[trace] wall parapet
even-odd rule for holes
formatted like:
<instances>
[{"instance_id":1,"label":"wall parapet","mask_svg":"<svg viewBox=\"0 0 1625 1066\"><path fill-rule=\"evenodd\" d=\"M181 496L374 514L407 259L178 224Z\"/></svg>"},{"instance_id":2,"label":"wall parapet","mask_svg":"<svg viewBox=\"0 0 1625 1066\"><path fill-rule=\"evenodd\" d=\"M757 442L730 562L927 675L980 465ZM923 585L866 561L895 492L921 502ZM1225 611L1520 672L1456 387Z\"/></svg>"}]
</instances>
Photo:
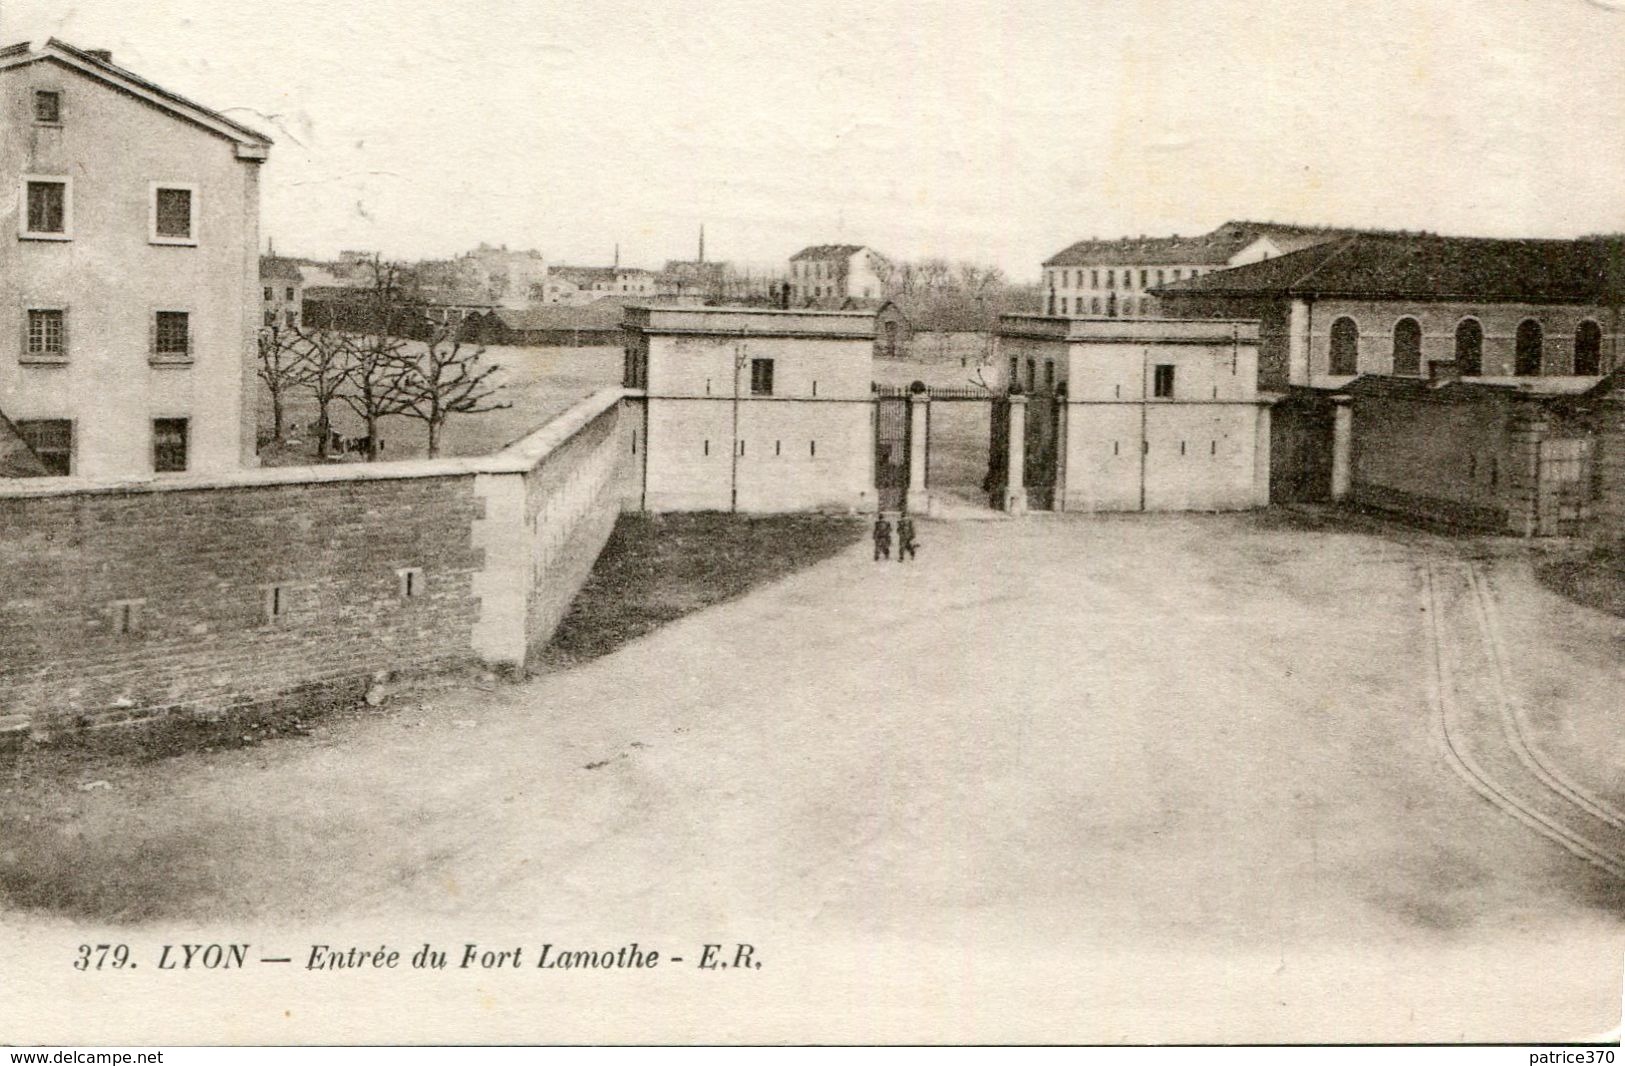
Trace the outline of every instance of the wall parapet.
<instances>
[{"instance_id":1,"label":"wall parapet","mask_svg":"<svg viewBox=\"0 0 1625 1066\"><path fill-rule=\"evenodd\" d=\"M591 421L624 400L641 396L640 391L612 388L597 391L538 428L491 455L379 462L256 468L222 473L184 473L103 478L51 477L0 479L0 500L73 495L173 492L289 485L407 480L483 474L525 473Z\"/></svg>"},{"instance_id":2,"label":"wall parapet","mask_svg":"<svg viewBox=\"0 0 1625 1066\"><path fill-rule=\"evenodd\" d=\"M547 640L589 572L627 498L638 423L634 392L612 388L595 394L494 455L474 458L255 470L225 474L94 481L57 477L0 489L0 720L7 729L105 725L175 713L202 713L300 700L314 688L352 687L378 671L422 671L475 662L522 672L530 650Z\"/></svg>"}]
</instances>

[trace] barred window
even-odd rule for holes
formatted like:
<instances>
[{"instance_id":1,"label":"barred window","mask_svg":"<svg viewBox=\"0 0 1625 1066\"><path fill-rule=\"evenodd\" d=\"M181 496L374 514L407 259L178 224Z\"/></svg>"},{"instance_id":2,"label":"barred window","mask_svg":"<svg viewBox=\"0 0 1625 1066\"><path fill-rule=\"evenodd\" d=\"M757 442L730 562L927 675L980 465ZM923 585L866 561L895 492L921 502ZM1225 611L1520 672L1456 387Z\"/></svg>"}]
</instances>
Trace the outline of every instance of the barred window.
<instances>
[{"instance_id":1,"label":"barred window","mask_svg":"<svg viewBox=\"0 0 1625 1066\"><path fill-rule=\"evenodd\" d=\"M65 313L58 309L30 309L27 314L28 322L27 352L31 355L59 356L65 353Z\"/></svg>"},{"instance_id":2,"label":"barred window","mask_svg":"<svg viewBox=\"0 0 1625 1066\"><path fill-rule=\"evenodd\" d=\"M178 472L187 470L188 420L183 418L154 419L153 426L153 467L156 472Z\"/></svg>"},{"instance_id":3,"label":"barred window","mask_svg":"<svg viewBox=\"0 0 1625 1066\"><path fill-rule=\"evenodd\" d=\"M190 353L189 336L189 312L158 311L155 317L155 353L161 355L184 356Z\"/></svg>"}]
</instances>

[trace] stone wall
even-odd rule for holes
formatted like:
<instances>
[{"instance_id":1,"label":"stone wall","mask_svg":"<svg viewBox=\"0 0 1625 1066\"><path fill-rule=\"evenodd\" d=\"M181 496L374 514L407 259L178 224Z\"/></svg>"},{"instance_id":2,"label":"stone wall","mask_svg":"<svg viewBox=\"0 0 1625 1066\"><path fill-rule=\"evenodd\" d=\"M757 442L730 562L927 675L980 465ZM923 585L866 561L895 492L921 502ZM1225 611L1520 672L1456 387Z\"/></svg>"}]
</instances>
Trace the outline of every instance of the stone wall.
<instances>
[{"instance_id":1,"label":"stone wall","mask_svg":"<svg viewBox=\"0 0 1625 1066\"><path fill-rule=\"evenodd\" d=\"M1595 449L1593 460L1595 495L1593 514L1593 530L1598 540L1615 548L1625 547L1625 394L1617 390L1600 399L1595 412Z\"/></svg>"},{"instance_id":2,"label":"stone wall","mask_svg":"<svg viewBox=\"0 0 1625 1066\"><path fill-rule=\"evenodd\" d=\"M106 724L178 711L210 713L361 683L375 671L424 671L470 662L520 671L532 649L546 642L591 567L628 493L640 416L621 390L605 390L497 455L470 459L257 470L221 477L190 475L112 483L42 477L0 488L0 729Z\"/></svg>"}]
</instances>

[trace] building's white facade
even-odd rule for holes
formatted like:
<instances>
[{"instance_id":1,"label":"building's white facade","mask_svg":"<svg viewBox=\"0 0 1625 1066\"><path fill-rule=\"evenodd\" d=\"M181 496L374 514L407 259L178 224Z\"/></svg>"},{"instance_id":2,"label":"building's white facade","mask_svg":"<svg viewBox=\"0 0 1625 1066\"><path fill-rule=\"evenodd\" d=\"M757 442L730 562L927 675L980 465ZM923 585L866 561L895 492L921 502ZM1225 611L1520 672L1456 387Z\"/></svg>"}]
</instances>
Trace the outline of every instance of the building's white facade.
<instances>
[{"instance_id":1,"label":"building's white facade","mask_svg":"<svg viewBox=\"0 0 1625 1066\"><path fill-rule=\"evenodd\" d=\"M847 245L824 245L805 248L790 258L788 281L792 306L847 300L878 300L886 295L882 275L886 260L881 254L865 246Z\"/></svg>"},{"instance_id":2,"label":"building's white facade","mask_svg":"<svg viewBox=\"0 0 1625 1066\"><path fill-rule=\"evenodd\" d=\"M1257 323L1160 320L1137 322L1065 319L1036 316L1006 316L1000 325L999 352L1004 373L1029 392L1055 390L1061 411L1056 435L1061 442L1057 485L1058 509L1087 511L1228 510L1268 505L1269 495L1269 404L1257 393Z\"/></svg>"},{"instance_id":3,"label":"building's white facade","mask_svg":"<svg viewBox=\"0 0 1625 1066\"><path fill-rule=\"evenodd\" d=\"M34 50L22 45L0 50L0 176L5 214L0 220L0 409L22 430L53 472L94 477L227 470L254 463L255 332L263 319L258 251L259 165L268 157L269 139L119 69L104 53L88 53L53 40Z\"/></svg>"},{"instance_id":4,"label":"building's white facade","mask_svg":"<svg viewBox=\"0 0 1625 1066\"><path fill-rule=\"evenodd\" d=\"M1044 271L1044 286L1047 313L1065 317L1149 317L1155 314L1154 300L1146 290L1169 282L1198 277L1220 267L1209 264L1184 263L1176 265L1138 265L1113 263L1109 265L1046 267Z\"/></svg>"},{"instance_id":5,"label":"building's white facade","mask_svg":"<svg viewBox=\"0 0 1625 1066\"><path fill-rule=\"evenodd\" d=\"M629 308L627 318L626 385L647 392L645 507L651 510L707 510L765 512L816 509L852 510L873 508L873 402L870 390L875 332L873 314L724 308Z\"/></svg>"}]
</instances>

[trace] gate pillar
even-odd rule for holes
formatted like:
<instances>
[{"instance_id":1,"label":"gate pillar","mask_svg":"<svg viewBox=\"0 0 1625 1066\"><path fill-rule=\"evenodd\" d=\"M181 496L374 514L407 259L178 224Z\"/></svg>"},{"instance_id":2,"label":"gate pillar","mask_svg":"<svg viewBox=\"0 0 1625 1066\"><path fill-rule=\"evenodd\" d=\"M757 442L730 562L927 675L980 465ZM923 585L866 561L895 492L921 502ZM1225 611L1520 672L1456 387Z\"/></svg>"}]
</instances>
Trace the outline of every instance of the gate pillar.
<instances>
[{"instance_id":1,"label":"gate pillar","mask_svg":"<svg viewBox=\"0 0 1625 1066\"><path fill-rule=\"evenodd\" d=\"M1027 397L1019 392L1013 392L1008 398L1009 406L1007 456L1007 466L1004 497L1004 510L1011 514L1025 514L1028 506L1027 495L1024 483Z\"/></svg>"},{"instance_id":2,"label":"gate pillar","mask_svg":"<svg viewBox=\"0 0 1625 1066\"><path fill-rule=\"evenodd\" d=\"M1052 495L1051 510L1057 512L1065 511L1069 423L1070 417L1067 384L1063 381L1056 389L1055 401L1054 480Z\"/></svg>"},{"instance_id":3,"label":"gate pillar","mask_svg":"<svg viewBox=\"0 0 1625 1066\"><path fill-rule=\"evenodd\" d=\"M930 396L917 381L909 397L909 477L905 498L906 509L914 514L926 515L930 513L930 494L926 483L929 442L929 410Z\"/></svg>"},{"instance_id":4,"label":"gate pillar","mask_svg":"<svg viewBox=\"0 0 1625 1066\"><path fill-rule=\"evenodd\" d=\"M1334 502L1346 499L1350 492L1352 481L1352 444L1353 440L1352 411L1352 398L1346 394L1332 397L1334 406L1330 496Z\"/></svg>"}]
</instances>

